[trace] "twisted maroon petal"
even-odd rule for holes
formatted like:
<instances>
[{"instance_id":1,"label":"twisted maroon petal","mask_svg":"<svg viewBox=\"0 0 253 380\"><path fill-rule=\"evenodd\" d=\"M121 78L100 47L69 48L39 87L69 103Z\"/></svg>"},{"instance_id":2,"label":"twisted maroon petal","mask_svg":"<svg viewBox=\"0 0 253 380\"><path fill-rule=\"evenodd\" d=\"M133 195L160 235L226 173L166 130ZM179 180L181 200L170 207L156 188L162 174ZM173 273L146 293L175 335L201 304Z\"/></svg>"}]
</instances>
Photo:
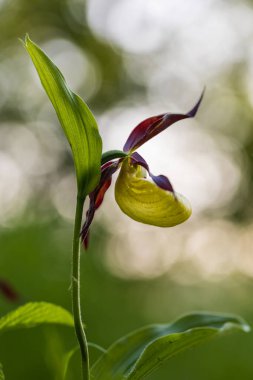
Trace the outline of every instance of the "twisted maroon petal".
<instances>
[{"instance_id":1,"label":"twisted maroon petal","mask_svg":"<svg viewBox=\"0 0 253 380\"><path fill-rule=\"evenodd\" d=\"M174 190L172 185L168 178L164 175L162 175L154 176L151 172L150 175L152 179L156 184L159 187L164 190L169 191L174 193Z\"/></svg>"},{"instance_id":2,"label":"twisted maroon petal","mask_svg":"<svg viewBox=\"0 0 253 380\"><path fill-rule=\"evenodd\" d=\"M174 193L174 191L173 187L168 178L164 175L160 175L156 176L151 173L148 165L144 158L138 153L136 152L134 152L131 156L132 163L140 165L146 169L150 176L157 186L164 190L169 191Z\"/></svg>"},{"instance_id":3,"label":"twisted maroon petal","mask_svg":"<svg viewBox=\"0 0 253 380\"><path fill-rule=\"evenodd\" d=\"M86 213L86 219L81 231L81 239L86 249L88 248L89 234L89 229L94 217L96 211L101 205L103 201L106 192L110 186L112 179L112 175L116 172L119 167L120 163L122 160L121 158L120 160L107 162L101 168L101 174L100 181L98 185L92 193L90 193L89 198L90 200L89 207Z\"/></svg>"},{"instance_id":4,"label":"twisted maroon petal","mask_svg":"<svg viewBox=\"0 0 253 380\"><path fill-rule=\"evenodd\" d=\"M129 136L124 146L123 151L127 152L135 150L149 140L167 128L174 123L180 120L193 117L195 116L201 103L205 91L203 91L198 101L192 109L188 113L184 114L176 114L168 113L162 114L148 118L143 121L135 127Z\"/></svg>"}]
</instances>

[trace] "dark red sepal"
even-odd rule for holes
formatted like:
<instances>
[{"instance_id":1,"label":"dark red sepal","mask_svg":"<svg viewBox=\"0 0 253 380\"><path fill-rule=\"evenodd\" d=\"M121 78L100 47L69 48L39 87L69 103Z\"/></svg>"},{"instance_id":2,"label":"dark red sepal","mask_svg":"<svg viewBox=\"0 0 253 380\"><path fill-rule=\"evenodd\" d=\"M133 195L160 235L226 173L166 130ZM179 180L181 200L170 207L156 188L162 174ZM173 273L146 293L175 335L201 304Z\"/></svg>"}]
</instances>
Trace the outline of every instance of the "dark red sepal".
<instances>
[{"instance_id":1,"label":"dark red sepal","mask_svg":"<svg viewBox=\"0 0 253 380\"><path fill-rule=\"evenodd\" d=\"M100 182L92 193L90 193L89 198L90 200L89 207L86 213L86 219L81 231L81 239L83 243L85 249L87 249L89 240L89 229L94 217L96 211L101 205L103 201L106 192L110 186L112 179L112 175L116 172L119 167L121 161L121 160L106 162L101 168L101 173Z\"/></svg>"},{"instance_id":2,"label":"dark red sepal","mask_svg":"<svg viewBox=\"0 0 253 380\"><path fill-rule=\"evenodd\" d=\"M168 113L162 114L148 118L143 121L135 127L129 136L124 146L123 151L126 152L133 151L158 134L170 126L174 123L183 119L190 118L195 116L201 103L205 91L203 91L198 101L194 106L188 113L184 114L176 114Z\"/></svg>"}]
</instances>

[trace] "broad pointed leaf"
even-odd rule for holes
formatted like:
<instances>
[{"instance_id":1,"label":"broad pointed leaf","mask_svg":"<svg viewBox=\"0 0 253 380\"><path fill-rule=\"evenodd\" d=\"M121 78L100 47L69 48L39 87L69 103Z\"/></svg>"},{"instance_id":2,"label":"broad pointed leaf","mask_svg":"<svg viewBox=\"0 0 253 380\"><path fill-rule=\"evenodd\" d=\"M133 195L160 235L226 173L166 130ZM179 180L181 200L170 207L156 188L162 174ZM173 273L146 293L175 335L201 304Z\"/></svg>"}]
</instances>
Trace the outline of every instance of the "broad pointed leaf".
<instances>
[{"instance_id":1,"label":"broad pointed leaf","mask_svg":"<svg viewBox=\"0 0 253 380\"><path fill-rule=\"evenodd\" d=\"M71 147L75 165L79 195L84 196L90 193L96 186L100 177L100 166L102 150L102 144L95 118L90 110L83 100L69 89L61 72L42 50L26 36L25 42L25 46L32 60L40 78L42 84L46 92L54 107L60 122Z\"/></svg>"},{"instance_id":2,"label":"broad pointed leaf","mask_svg":"<svg viewBox=\"0 0 253 380\"><path fill-rule=\"evenodd\" d=\"M200 313L201 314L191 314L181 318L172 324L158 325L147 326L128 335L115 342L99 360L95 364L92 368L92 380L143 380L152 372L161 366L167 360L179 353L185 350L226 332L235 329L247 332L250 330L249 326L240 318L232 316L225 316L221 315Z\"/></svg>"},{"instance_id":3,"label":"broad pointed leaf","mask_svg":"<svg viewBox=\"0 0 253 380\"><path fill-rule=\"evenodd\" d=\"M20 307L0 318L0 334L8 330L19 328L28 328L37 326L43 324L59 324L69 326L73 326L74 324L72 315L68 311L61 307L50 303L42 302L30 302Z\"/></svg>"}]
</instances>

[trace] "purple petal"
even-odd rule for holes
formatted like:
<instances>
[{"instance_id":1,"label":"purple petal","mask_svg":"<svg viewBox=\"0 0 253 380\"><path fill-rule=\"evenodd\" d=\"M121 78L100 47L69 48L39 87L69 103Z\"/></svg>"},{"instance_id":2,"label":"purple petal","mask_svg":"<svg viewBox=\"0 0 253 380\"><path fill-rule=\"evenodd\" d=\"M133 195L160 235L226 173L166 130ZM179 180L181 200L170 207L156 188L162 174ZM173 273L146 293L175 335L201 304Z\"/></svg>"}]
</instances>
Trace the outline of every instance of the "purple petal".
<instances>
[{"instance_id":1,"label":"purple petal","mask_svg":"<svg viewBox=\"0 0 253 380\"><path fill-rule=\"evenodd\" d=\"M167 191L173 192L174 194L174 190L172 186L172 185L169 180L165 175L161 175L155 176L154 175L150 173L150 175L151 177L158 187Z\"/></svg>"},{"instance_id":2,"label":"purple petal","mask_svg":"<svg viewBox=\"0 0 253 380\"><path fill-rule=\"evenodd\" d=\"M87 249L88 247L89 233L89 229L94 217L96 211L101 205L103 201L106 192L110 186L112 180L112 176L117 170L121 161L122 160L108 162L101 167L101 174L100 181L98 185L93 192L89 194L90 202L89 207L86 213L86 219L81 231L81 238L85 248Z\"/></svg>"},{"instance_id":3,"label":"purple petal","mask_svg":"<svg viewBox=\"0 0 253 380\"><path fill-rule=\"evenodd\" d=\"M204 89L198 101L192 109L188 113L184 114L176 114L168 113L162 114L148 118L143 121L135 127L129 136L123 148L124 152L132 151L135 150L149 140L167 128L174 123L180 120L193 117L195 116L201 103L204 93Z\"/></svg>"},{"instance_id":4,"label":"purple petal","mask_svg":"<svg viewBox=\"0 0 253 380\"><path fill-rule=\"evenodd\" d=\"M145 168L148 172L149 174L149 167L147 163L143 157L137 152L134 152L131 156L131 160L133 164L137 164L140 165Z\"/></svg>"},{"instance_id":5,"label":"purple petal","mask_svg":"<svg viewBox=\"0 0 253 380\"><path fill-rule=\"evenodd\" d=\"M175 193L172 185L167 177L163 175L160 175L156 176L151 173L148 165L144 158L139 154L139 153L135 152L131 155L132 162L133 164L137 164L140 165L145 168L156 185L162 189L168 191Z\"/></svg>"}]
</instances>

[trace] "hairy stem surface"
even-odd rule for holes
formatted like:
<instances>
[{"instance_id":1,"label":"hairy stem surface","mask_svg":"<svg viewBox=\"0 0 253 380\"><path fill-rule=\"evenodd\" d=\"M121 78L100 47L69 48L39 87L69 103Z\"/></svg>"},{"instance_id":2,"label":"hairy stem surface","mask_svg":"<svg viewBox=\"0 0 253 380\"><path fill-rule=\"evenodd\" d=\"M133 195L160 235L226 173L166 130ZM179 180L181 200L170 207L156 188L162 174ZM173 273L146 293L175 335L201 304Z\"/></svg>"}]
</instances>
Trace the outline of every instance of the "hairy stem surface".
<instances>
[{"instance_id":1,"label":"hairy stem surface","mask_svg":"<svg viewBox=\"0 0 253 380\"><path fill-rule=\"evenodd\" d=\"M89 371L89 358L88 345L86 336L83 325L81 312L80 293L80 233L81 227L84 202L85 199L82 197L77 197L76 209L74 231L73 241L72 260L72 277L71 281L72 285L72 306L74 318L75 328L76 335L79 343L81 353L82 363L82 376L83 380L90 380Z\"/></svg>"}]
</instances>

